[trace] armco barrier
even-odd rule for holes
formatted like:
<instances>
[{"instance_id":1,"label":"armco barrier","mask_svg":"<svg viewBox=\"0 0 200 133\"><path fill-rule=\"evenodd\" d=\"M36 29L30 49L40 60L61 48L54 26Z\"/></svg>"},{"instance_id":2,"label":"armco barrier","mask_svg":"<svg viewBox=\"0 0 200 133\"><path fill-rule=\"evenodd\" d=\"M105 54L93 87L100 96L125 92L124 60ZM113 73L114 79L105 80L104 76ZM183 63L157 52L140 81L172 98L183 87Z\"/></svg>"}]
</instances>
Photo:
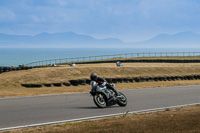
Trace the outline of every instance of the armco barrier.
<instances>
[{"instance_id":1,"label":"armco barrier","mask_svg":"<svg viewBox=\"0 0 200 133\"><path fill-rule=\"evenodd\" d=\"M135 63L139 62L154 63L200 63L200 60L175 60L171 59L173 60L159 59L154 59L156 60L149 59L145 59L147 60L120 60L121 63L132 63L130 62ZM118 62L115 60L111 60L113 61L97 61L83 62L76 62L76 64L87 64L102 63L114 63Z\"/></svg>"}]
</instances>

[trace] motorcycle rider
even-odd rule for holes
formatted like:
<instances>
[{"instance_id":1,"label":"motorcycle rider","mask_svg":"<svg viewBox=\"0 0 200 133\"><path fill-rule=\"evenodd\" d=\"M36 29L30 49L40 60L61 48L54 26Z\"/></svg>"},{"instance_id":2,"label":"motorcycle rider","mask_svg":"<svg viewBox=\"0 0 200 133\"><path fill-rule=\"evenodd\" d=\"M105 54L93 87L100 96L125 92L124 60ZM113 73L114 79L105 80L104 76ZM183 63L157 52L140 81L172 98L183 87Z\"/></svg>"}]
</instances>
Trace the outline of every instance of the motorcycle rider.
<instances>
[{"instance_id":1,"label":"motorcycle rider","mask_svg":"<svg viewBox=\"0 0 200 133\"><path fill-rule=\"evenodd\" d=\"M111 84L107 83L107 82L104 78L100 77L95 73L92 73L90 76L91 81L93 81L97 82L97 85L102 86L106 85L107 88L113 90L115 93L117 97L119 95L117 91Z\"/></svg>"}]
</instances>

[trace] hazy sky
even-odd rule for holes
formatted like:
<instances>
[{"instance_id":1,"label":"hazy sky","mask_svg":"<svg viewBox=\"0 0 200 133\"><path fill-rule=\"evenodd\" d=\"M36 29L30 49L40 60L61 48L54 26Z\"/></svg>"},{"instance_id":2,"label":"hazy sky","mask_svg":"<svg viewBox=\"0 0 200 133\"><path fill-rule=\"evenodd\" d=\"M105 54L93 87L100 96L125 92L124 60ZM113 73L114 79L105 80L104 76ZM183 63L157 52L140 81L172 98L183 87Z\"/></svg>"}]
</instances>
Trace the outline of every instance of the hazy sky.
<instances>
[{"instance_id":1,"label":"hazy sky","mask_svg":"<svg viewBox=\"0 0 200 133\"><path fill-rule=\"evenodd\" d=\"M0 33L27 35L34 35L43 32L53 33L60 32L66 32L71 31L76 33L90 35L97 38L107 38L109 37L118 38L126 42L146 40L160 33L172 34L184 31L192 31L200 34L200 0L0 0Z\"/></svg>"}]
</instances>

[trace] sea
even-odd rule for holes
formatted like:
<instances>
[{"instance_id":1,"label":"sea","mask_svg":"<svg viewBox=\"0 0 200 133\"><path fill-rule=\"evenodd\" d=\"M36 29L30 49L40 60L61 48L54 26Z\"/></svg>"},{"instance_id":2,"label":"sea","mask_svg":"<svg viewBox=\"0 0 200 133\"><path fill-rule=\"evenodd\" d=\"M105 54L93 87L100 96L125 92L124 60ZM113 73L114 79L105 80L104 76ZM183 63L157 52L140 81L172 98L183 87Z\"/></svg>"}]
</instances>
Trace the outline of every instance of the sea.
<instances>
[{"instance_id":1,"label":"sea","mask_svg":"<svg viewBox=\"0 0 200 133\"><path fill-rule=\"evenodd\" d=\"M67 58L84 57L91 56L110 55L117 54L136 53L144 53L163 52L200 52L200 48L186 48L188 49L180 48L171 48L173 49L167 48L0 48L0 66L18 66L22 64L27 64L33 62L47 60L54 59Z\"/></svg>"}]
</instances>

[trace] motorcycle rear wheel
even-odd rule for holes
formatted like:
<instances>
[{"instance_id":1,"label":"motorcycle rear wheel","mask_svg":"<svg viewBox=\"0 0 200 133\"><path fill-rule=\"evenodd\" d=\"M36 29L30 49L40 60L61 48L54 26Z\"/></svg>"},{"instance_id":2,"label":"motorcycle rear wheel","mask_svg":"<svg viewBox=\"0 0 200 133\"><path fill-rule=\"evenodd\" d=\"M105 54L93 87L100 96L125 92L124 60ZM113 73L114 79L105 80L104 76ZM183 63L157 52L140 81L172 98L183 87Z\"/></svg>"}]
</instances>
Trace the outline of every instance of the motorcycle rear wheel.
<instances>
[{"instance_id":1,"label":"motorcycle rear wheel","mask_svg":"<svg viewBox=\"0 0 200 133\"><path fill-rule=\"evenodd\" d=\"M119 98L117 102L118 105L121 106L126 106L127 104L127 99L125 95L123 93L119 92L118 91L119 95L120 96L123 98Z\"/></svg>"},{"instance_id":2,"label":"motorcycle rear wheel","mask_svg":"<svg viewBox=\"0 0 200 133\"><path fill-rule=\"evenodd\" d=\"M93 100L97 107L101 108L105 108L107 106L105 96L102 94L96 94L93 98Z\"/></svg>"}]
</instances>

